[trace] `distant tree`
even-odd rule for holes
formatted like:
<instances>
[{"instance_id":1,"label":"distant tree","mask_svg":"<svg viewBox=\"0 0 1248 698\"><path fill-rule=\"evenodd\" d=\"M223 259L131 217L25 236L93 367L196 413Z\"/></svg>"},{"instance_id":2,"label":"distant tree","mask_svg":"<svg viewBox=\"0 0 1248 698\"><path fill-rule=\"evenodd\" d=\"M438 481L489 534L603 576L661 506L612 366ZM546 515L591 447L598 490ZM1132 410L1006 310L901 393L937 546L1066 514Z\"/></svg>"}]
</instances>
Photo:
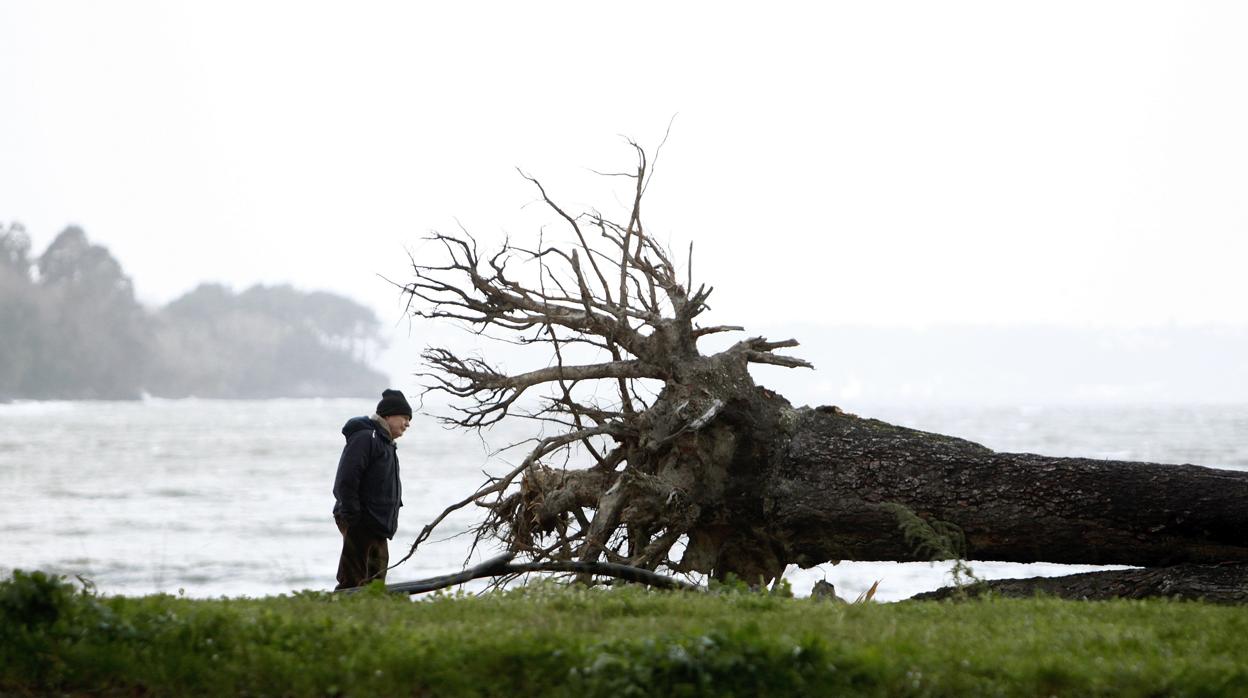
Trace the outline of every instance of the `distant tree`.
<instances>
[{"instance_id":1,"label":"distant tree","mask_svg":"<svg viewBox=\"0 0 1248 698\"><path fill-rule=\"evenodd\" d=\"M148 355L146 337L149 332L147 316L135 298L132 283L106 248L89 242L81 228L70 226L60 233L38 260L38 289L41 308L37 356L23 383L22 391L26 396L40 398L84 398L127 399L139 396Z\"/></svg>"},{"instance_id":2,"label":"distant tree","mask_svg":"<svg viewBox=\"0 0 1248 698\"><path fill-rule=\"evenodd\" d=\"M190 396L250 398L265 397L353 396L371 394L384 387L387 378L366 365L370 350L378 345L379 322L371 310L346 298L323 292L304 292L285 285L271 287L255 286L238 295L220 284L203 284L168 305L157 314L156 357L147 383L152 394L169 398Z\"/></svg>"},{"instance_id":3,"label":"distant tree","mask_svg":"<svg viewBox=\"0 0 1248 698\"><path fill-rule=\"evenodd\" d=\"M347 298L324 291L303 292L288 285L269 286L254 286L240 295L240 304L244 307L269 316L284 317L291 327L316 338L320 344L343 350L358 359L364 358L375 345L380 325L374 313L366 307Z\"/></svg>"},{"instance_id":4,"label":"distant tree","mask_svg":"<svg viewBox=\"0 0 1248 698\"><path fill-rule=\"evenodd\" d=\"M29 254L31 245L30 239L22 225L18 223L13 223L7 226L0 225L0 274L17 274L29 281L31 265Z\"/></svg>"},{"instance_id":5,"label":"distant tree","mask_svg":"<svg viewBox=\"0 0 1248 698\"><path fill-rule=\"evenodd\" d=\"M20 397L23 377L31 373L33 357L37 354L37 329L40 323L40 310L37 293L32 277L32 265L29 255L31 245L29 237L21 225L14 223L7 226L0 225L0 399Z\"/></svg>"},{"instance_id":6,"label":"distant tree","mask_svg":"<svg viewBox=\"0 0 1248 698\"><path fill-rule=\"evenodd\" d=\"M30 240L20 225L0 226L0 399L132 399L145 392L164 397L198 396L243 398L368 395L386 386L387 378L366 365L378 345L379 321L370 309L346 298L325 292L303 292L288 286L255 286L239 294L219 284L203 284L153 314L137 302L132 282L106 247L90 243L82 228L66 227L37 259L32 261Z\"/></svg>"}]
</instances>

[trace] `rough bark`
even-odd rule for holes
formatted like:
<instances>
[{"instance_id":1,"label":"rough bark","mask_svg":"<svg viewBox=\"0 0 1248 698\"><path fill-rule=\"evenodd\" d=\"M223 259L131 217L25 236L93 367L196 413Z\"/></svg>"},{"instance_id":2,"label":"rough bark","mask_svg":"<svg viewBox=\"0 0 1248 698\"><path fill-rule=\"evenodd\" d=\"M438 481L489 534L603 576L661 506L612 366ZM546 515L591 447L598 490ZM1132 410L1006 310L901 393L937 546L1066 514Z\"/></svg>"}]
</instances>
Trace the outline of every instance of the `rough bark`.
<instances>
[{"instance_id":1,"label":"rough bark","mask_svg":"<svg viewBox=\"0 0 1248 698\"><path fill-rule=\"evenodd\" d=\"M1240 563L1221 565L1179 565L1171 567L1092 572L1058 577L996 580L982 582L962 587L948 587L916 595L912 600L940 600L978 597L988 593L1002 597L1026 598L1041 594L1067 599L1090 600L1161 598L1195 600L1215 603L1238 604L1248 603L1248 565Z\"/></svg>"},{"instance_id":2,"label":"rough bark","mask_svg":"<svg viewBox=\"0 0 1248 698\"><path fill-rule=\"evenodd\" d=\"M781 558L806 567L830 560L915 560L957 556L981 560L1151 566L1248 560L1248 473L1187 465L1167 465L995 452L969 441L895 426L842 413L834 408L796 410L782 457L762 478L763 519ZM931 525L945 523L962 536L961 549L919 550L914 539L908 540L896 505Z\"/></svg>"}]
</instances>

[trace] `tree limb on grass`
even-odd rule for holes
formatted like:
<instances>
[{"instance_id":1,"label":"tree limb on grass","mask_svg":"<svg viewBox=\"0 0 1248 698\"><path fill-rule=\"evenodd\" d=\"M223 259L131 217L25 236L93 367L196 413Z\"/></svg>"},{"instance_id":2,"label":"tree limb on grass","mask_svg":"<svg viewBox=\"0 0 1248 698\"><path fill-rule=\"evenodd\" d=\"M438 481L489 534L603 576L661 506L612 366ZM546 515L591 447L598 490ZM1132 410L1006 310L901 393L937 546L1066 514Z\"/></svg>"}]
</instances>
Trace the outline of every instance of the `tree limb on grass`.
<instances>
[{"instance_id":1,"label":"tree limb on grass","mask_svg":"<svg viewBox=\"0 0 1248 698\"><path fill-rule=\"evenodd\" d=\"M561 572L612 577L659 588L692 591L704 591L704 587L648 570L621 564L602 562L574 561L550 561L531 563L512 563L515 553L505 553L461 572L424 579L386 585L386 591L392 593L420 594L461 584L478 578L507 576L539 572ZM339 590L343 593L355 593L364 587Z\"/></svg>"}]
</instances>

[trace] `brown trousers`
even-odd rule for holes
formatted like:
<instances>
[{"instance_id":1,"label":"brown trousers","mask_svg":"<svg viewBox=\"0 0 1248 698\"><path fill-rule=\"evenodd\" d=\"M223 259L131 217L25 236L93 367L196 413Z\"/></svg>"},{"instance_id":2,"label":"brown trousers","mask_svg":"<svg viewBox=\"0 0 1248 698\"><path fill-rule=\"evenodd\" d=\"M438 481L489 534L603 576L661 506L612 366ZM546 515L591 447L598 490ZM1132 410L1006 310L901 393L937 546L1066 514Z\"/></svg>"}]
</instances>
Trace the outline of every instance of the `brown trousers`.
<instances>
[{"instance_id":1,"label":"brown trousers","mask_svg":"<svg viewBox=\"0 0 1248 698\"><path fill-rule=\"evenodd\" d=\"M364 522L348 527L341 519L335 518L336 523L343 537L343 543L337 575L337 590L361 586L375 580L384 581L388 562L388 547L386 537L372 530Z\"/></svg>"}]
</instances>

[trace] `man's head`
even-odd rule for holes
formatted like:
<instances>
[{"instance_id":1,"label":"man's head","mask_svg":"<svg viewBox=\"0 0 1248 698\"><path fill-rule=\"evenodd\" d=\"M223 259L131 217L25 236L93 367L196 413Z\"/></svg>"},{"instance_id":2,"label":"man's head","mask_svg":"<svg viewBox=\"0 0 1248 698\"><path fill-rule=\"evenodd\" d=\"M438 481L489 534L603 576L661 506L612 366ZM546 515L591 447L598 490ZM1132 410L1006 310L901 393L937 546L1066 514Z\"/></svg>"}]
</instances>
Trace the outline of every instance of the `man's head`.
<instances>
[{"instance_id":1,"label":"man's head","mask_svg":"<svg viewBox=\"0 0 1248 698\"><path fill-rule=\"evenodd\" d=\"M412 416L412 409L401 391L391 389L383 390L382 398L376 409L376 414L384 420L393 439L401 437L410 424Z\"/></svg>"}]
</instances>

